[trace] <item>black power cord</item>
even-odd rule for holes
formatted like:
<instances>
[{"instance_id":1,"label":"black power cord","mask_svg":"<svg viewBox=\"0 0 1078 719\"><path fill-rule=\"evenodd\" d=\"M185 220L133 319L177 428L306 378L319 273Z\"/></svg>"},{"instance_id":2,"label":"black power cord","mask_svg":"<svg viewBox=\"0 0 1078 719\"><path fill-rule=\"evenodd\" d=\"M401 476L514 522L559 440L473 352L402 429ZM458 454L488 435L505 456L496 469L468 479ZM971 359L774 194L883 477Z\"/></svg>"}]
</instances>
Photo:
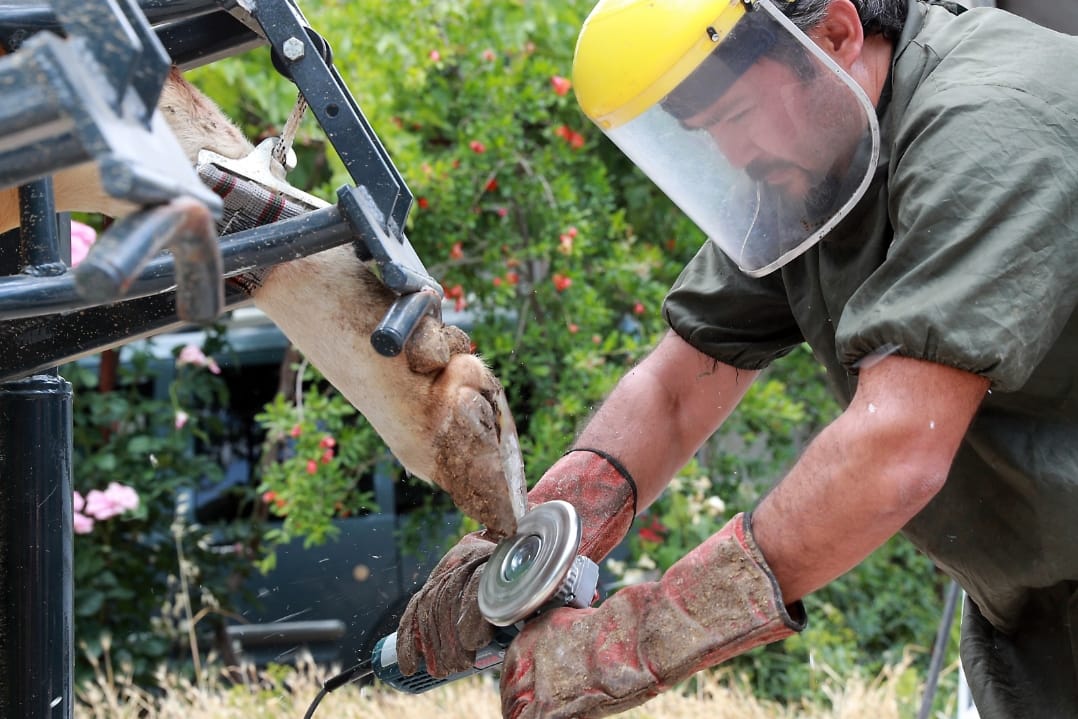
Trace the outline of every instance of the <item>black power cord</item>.
<instances>
[{"instance_id":1,"label":"black power cord","mask_svg":"<svg viewBox=\"0 0 1078 719\"><path fill-rule=\"evenodd\" d=\"M309 706L303 719L312 719L314 713L321 702L327 694L347 684L366 677L373 673L372 659L368 658L345 670L325 681L318 693Z\"/></svg>"}]
</instances>

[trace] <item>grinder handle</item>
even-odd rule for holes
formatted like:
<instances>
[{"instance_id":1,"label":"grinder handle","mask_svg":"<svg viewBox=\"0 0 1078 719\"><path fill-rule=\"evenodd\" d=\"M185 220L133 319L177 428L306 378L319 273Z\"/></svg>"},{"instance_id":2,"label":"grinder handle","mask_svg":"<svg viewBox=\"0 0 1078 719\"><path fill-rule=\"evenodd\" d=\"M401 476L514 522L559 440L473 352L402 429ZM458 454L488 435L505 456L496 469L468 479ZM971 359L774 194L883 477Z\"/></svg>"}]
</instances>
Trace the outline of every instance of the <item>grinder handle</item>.
<instances>
[{"instance_id":1,"label":"grinder handle","mask_svg":"<svg viewBox=\"0 0 1078 719\"><path fill-rule=\"evenodd\" d=\"M517 625L499 628L492 643L477 651L475 663L472 668L440 678L433 677L426 670L425 664L420 660L420 668L414 675L406 676L401 673L397 662L396 645L396 632L381 639L374 648L371 663L373 672L380 680L401 691L412 694L418 694L454 681L477 674L491 668L502 664L507 649L512 640L520 631Z\"/></svg>"}]
</instances>

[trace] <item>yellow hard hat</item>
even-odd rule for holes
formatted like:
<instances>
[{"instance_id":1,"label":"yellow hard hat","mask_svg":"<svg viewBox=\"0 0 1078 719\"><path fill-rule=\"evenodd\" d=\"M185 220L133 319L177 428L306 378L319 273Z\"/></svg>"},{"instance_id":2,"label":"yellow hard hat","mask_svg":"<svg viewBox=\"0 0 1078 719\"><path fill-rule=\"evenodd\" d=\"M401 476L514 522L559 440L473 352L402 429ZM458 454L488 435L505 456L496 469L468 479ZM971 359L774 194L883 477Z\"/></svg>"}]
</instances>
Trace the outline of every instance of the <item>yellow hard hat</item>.
<instances>
[{"instance_id":1,"label":"yellow hard hat","mask_svg":"<svg viewBox=\"0 0 1078 719\"><path fill-rule=\"evenodd\" d=\"M576 46L572 78L578 101L585 114L603 129L612 129L632 119L656 103L676 87L712 53L746 12L744 0L600 0L583 24Z\"/></svg>"}]
</instances>

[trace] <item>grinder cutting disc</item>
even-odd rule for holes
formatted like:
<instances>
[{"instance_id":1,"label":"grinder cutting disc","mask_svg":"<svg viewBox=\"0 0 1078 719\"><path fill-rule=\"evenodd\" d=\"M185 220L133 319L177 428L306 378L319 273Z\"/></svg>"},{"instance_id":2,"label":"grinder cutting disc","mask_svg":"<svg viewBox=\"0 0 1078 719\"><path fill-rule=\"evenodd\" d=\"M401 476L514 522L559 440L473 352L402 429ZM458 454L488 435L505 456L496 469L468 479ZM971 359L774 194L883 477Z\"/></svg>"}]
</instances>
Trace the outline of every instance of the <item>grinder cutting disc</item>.
<instances>
[{"instance_id":1,"label":"grinder cutting disc","mask_svg":"<svg viewBox=\"0 0 1078 719\"><path fill-rule=\"evenodd\" d=\"M581 525L574 507L566 501L554 500L536 506L519 520L516 535L500 541L484 568L478 592L479 608L484 617L495 626L508 626L528 618L551 602L566 604L564 593L577 591L571 586L566 591L566 584L575 585L577 580L572 576L581 538ZM591 601L594 591L593 583L584 605Z\"/></svg>"}]
</instances>

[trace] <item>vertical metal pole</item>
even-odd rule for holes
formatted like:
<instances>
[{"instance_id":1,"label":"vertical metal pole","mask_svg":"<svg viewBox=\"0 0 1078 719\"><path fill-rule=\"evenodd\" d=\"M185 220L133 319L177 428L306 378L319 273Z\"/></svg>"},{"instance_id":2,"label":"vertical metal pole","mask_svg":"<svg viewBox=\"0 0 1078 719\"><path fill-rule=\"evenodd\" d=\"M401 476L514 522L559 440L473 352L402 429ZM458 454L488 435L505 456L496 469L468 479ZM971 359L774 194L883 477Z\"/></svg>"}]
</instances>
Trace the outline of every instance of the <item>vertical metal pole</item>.
<instances>
[{"instance_id":1,"label":"vertical metal pole","mask_svg":"<svg viewBox=\"0 0 1078 719\"><path fill-rule=\"evenodd\" d=\"M53 369L36 375L0 385L0 717L70 719L73 713L73 548L71 467L72 449L72 387ZM19 192L23 218L32 220L22 228L18 251L0 253L0 275L50 270L61 262L50 180L42 180Z\"/></svg>"}]
</instances>

